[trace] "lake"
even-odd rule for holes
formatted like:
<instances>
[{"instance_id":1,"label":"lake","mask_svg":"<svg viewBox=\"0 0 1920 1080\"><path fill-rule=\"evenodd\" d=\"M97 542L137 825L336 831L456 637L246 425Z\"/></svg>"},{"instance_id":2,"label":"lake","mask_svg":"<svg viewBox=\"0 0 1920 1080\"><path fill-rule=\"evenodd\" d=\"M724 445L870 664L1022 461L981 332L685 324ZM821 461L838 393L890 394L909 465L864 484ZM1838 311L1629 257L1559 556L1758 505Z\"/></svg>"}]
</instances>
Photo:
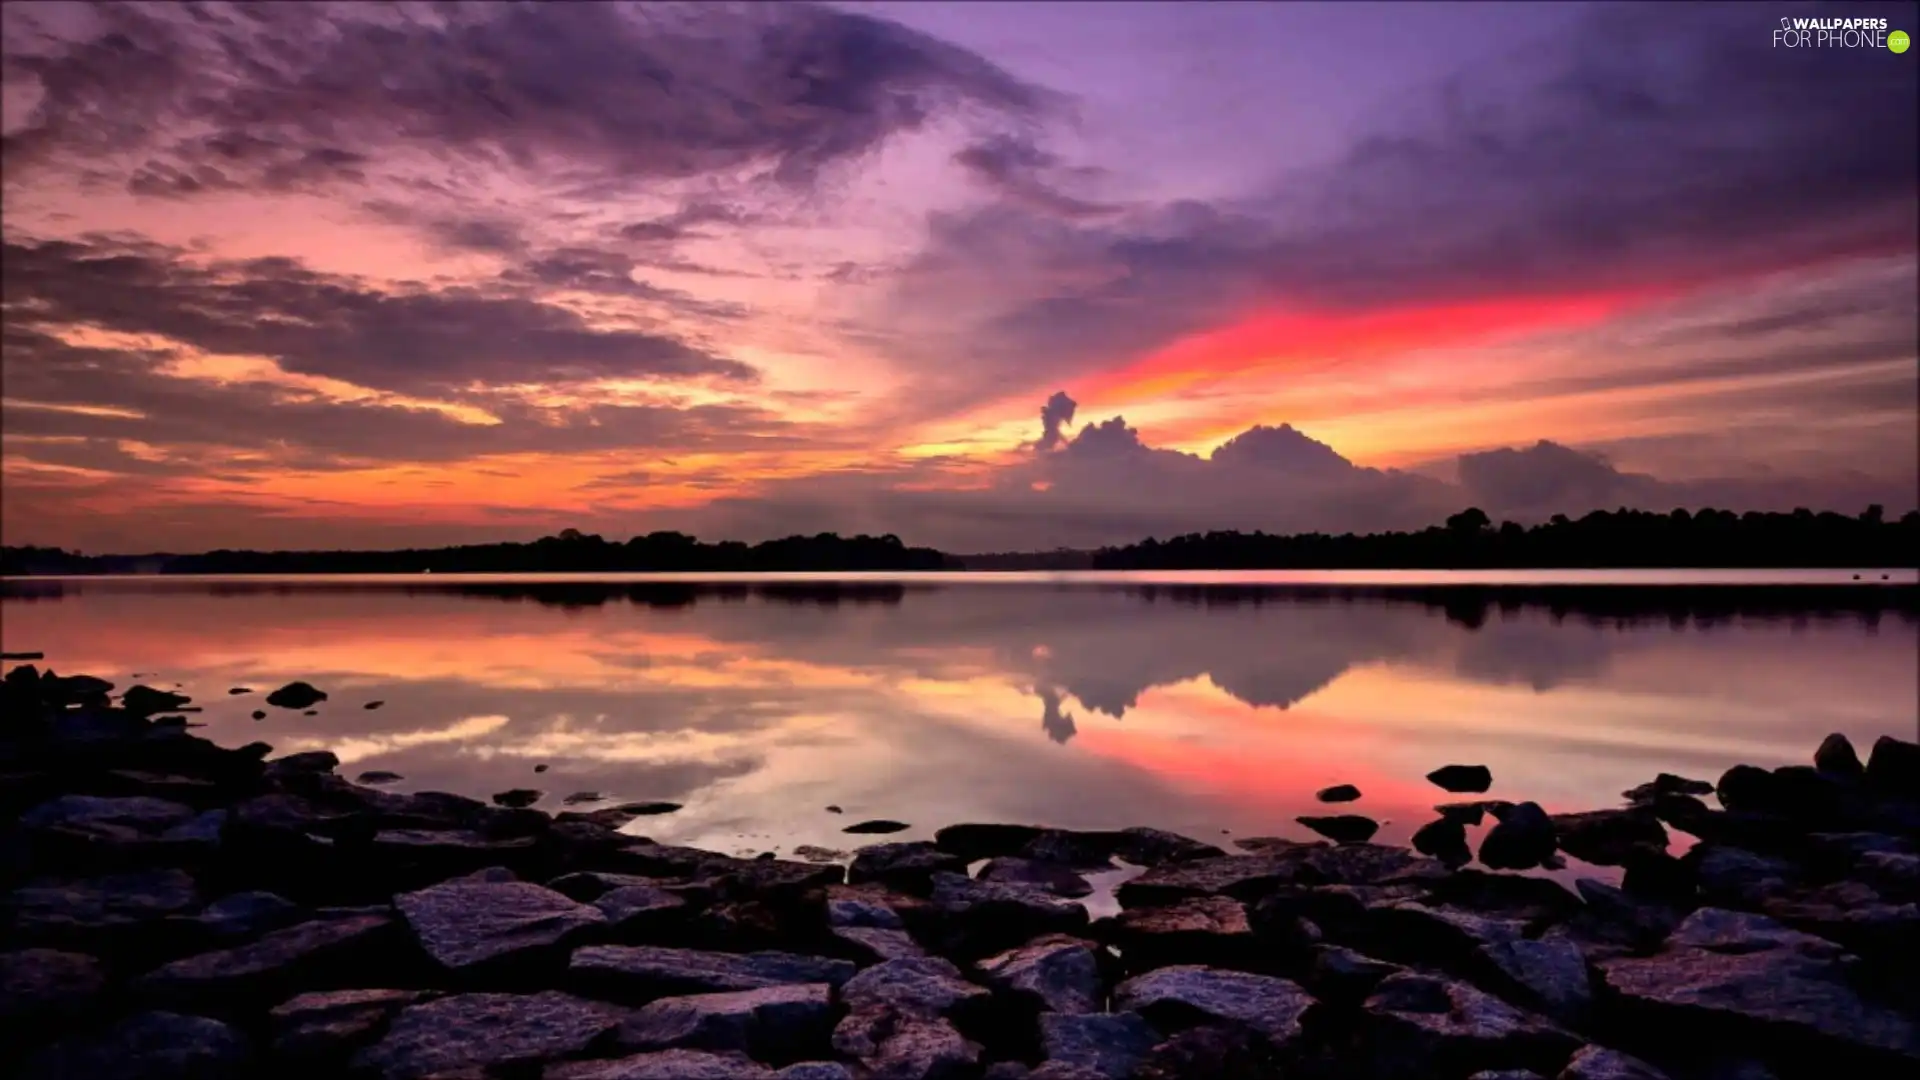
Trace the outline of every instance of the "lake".
<instances>
[{"instance_id":1,"label":"lake","mask_svg":"<svg viewBox=\"0 0 1920 1080\"><path fill-rule=\"evenodd\" d=\"M1913 570L1788 573L873 575L702 580L666 576L289 579L14 579L0 588L0 648L45 651L40 666L192 693L206 736L230 745L265 739L280 753L330 748L347 776L383 769L405 776L395 788L487 795L517 786L544 789L548 809L574 791L685 804L680 813L638 820L628 831L732 853L854 847L874 839L840 832L862 818L895 818L914 827L892 839L919 839L954 821L1017 821L1086 828L1147 824L1218 842L1257 834L1309 838L1296 815L1352 811L1384 821L1379 840L1402 843L1448 796L1423 778L1442 763L1486 763L1496 779L1489 797L1538 800L1551 811L1617 806L1621 792L1664 770L1712 780L1733 763L1802 764L1827 732L1845 732L1864 753L1879 734L1915 738L1920 623ZM254 722L267 690L300 678L331 694L313 717L278 708ZM1363 799L1329 811L1313 793L1336 782L1357 784ZM1738 582L1820 586L1753 591L1725 587Z\"/></svg>"}]
</instances>

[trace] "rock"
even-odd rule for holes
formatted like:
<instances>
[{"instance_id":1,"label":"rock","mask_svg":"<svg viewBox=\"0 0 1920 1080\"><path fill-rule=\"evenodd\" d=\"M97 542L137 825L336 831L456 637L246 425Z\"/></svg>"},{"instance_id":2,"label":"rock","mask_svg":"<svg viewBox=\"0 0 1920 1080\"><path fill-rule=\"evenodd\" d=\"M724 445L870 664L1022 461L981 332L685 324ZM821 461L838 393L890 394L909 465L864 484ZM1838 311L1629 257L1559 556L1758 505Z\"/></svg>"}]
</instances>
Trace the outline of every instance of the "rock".
<instances>
[{"instance_id":1,"label":"rock","mask_svg":"<svg viewBox=\"0 0 1920 1080\"><path fill-rule=\"evenodd\" d=\"M147 717L179 708L191 702L190 696L155 689L144 685L134 685L123 693L121 707L134 716Z\"/></svg>"},{"instance_id":2,"label":"rock","mask_svg":"<svg viewBox=\"0 0 1920 1080\"><path fill-rule=\"evenodd\" d=\"M1875 788L1887 793L1912 799L1920 797L1920 744L1883 735L1876 740L1871 749L1865 771L1868 783Z\"/></svg>"},{"instance_id":3,"label":"rock","mask_svg":"<svg viewBox=\"0 0 1920 1080\"><path fill-rule=\"evenodd\" d=\"M1166 906L1123 910L1119 915L1092 925L1093 935L1118 947L1131 969L1137 970L1178 963L1242 967L1264 961L1263 951L1255 937L1245 904L1226 896L1189 897Z\"/></svg>"},{"instance_id":4,"label":"rock","mask_svg":"<svg viewBox=\"0 0 1920 1080\"><path fill-rule=\"evenodd\" d=\"M846 879L849 884L876 882L911 892L925 893L931 889L932 875L937 872L965 873L966 861L927 842L911 842L873 845L858 849L848 870Z\"/></svg>"},{"instance_id":5,"label":"rock","mask_svg":"<svg viewBox=\"0 0 1920 1080\"><path fill-rule=\"evenodd\" d=\"M1898 1009L1864 999L1853 984L1844 951L1830 942L1789 928L1765 916L1702 907L1686 918L1668 939L1662 952L1651 957L1625 957L1604 962L1599 966L1607 986L1652 1031L1686 1032L1689 1039L1720 1037L1756 1045L1817 1045L1835 1067L1871 1062L1883 1066L1901 1058L1920 1058L1920 1038L1911 1019Z\"/></svg>"},{"instance_id":6,"label":"rock","mask_svg":"<svg viewBox=\"0 0 1920 1080\"><path fill-rule=\"evenodd\" d=\"M834 863L850 858L849 852L816 845L799 845L792 851L795 856L805 861L824 864Z\"/></svg>"},{"instance_id":7,"label":"rock","mask_svg":"<svg viewBox=\"0 0 1920 1080\"><path fill-rule=\"evenodd\" d=\"M1088 925L1087 910L1081 905L1027 886L977 881L956 874L936 873L933 877L932 899L942 940L939 951L967 959L998 952L1049 933L1073 934Z\"/></svg>"},{"instance_id":8,"label":"rock","mask_svg":"<svg viewBox=\"0 0 1920 1080\"><path fill-rule=\"evenodd\" d=\"M615 889L634 886L651 887L657 885L656 879L631 875L589 871L565 874L548 882L547 887L577 901L590 902Z\"/></svg>"},{"instance_id":9,"label":"rock","mask_svg":"<svg viewBox=\"0 0 1920 1080\"><path fill-rule=\"evenodd\" d=\"M1684 862L1689 864L1701 895L1710 904L1753 909L1800 876L1798 868L1783 860L1720 844L1702 842L1689 851Z\"/></svg>"},{"instance_id":10,"label":"rock","mask_svg":"<svg viewBox=\"0 0 1920 1080\"><path fill-rule=\"evenodd\" d=\"M49 1048L27 1061L17 1075L20 1080L237 1080L253 1075L253 1051L244 1035L218 1020L151 1010L133 1015L104 1030L78 1035Z\"/></svg>"},{"instance_id":11,"label":"rock","mask_svg":"<svg viewBox=\"0 0 1920 1080\"><path fill-rule=\"evenodd\" d=\"M1580 1041L1545 1018L1522 1011L1465 983L1409 971L1385 978L1363 1005L1362 1036L1375 1076L1409 1078L1468 1073L1480 1069L1516 1068L1555 1072Z\"/></svg>"},{"instance_id":12,"label":"rock","mask_svg":"<svg viewBox=\"0 0 1920 1080\"><path fill-rule=\"evenodd\" d=\"M901 822L883 819L878 819L859 822L845 827L842 831L849 834L882 834L893 833L908 830L911 826Z\"/></svg>"},{"instance_id":13,"label":"rock","mask_svg":"<svg viewBox=\"0 0 1920 1080\"><path fill-rule=\"evenodd\" d=\"M1094 890L1084 877L1061 864L1004 856L988 860L976 876L978 880L1028 886L1041 889L1060 897L1072 899L1090 895Z\"/></svg>"},{"instance_id":14,"label":"rock","mask_svg":"<svg viewBox=\"0 0 1920 1080\"><path fill-rule=\"evenodd\" d=\"M1417 829L1410 840L1414 850L1437 859L1449 867L1463 866L1471 860L1472 854L1467 842L1464 824L1459 820L1443 816ZM1475 823L1479 820L1476 812Z\"/></svg>"},{"instance_id":15,"label":"rock","mask_svg":"<svg viewBox=\"0 0 1920 1080\"><path fill-rule=\"evenodd\" d=\"M379 709L386 703L382 700L374 700L368 702L363 705L363 709L370 711Z\"/></svg>"},{"instance_id":16,"label":"rock","mask_svg":"<svg viewBox=\"0 0 1920 1080\"><path fill-rule=\"evenodd\" d=\"M1553 822L1536 803L1524 802L1515 805L1505 818L1494 825L1482 839L1479 858L1488 868L1499 870L1522 870L1538 867L1554 853L1557 841Z\"/></svg>"},{"instance_id":17,"label":"rock","mask_svg":"<svg viewBox=\"0 0 1920 1080\"><path fill-rule=\"evenodd\" d=\"M1665 905L1644 903L1626 891L1589 878L1576 880L1576 887L1586 906L1569 921L1568 926L1580 939L1621 947L1630 953L1651 952L1678 924L1681 915Z\"/></svg>"},{"instance_id":18,"label":"rock","mask_svg":"<svg viewBox=\"0 0 1920 1080\"><path fill-rule=\"evenodd\" d=\"M1550 819L1560 850L1596 865L1621 866L1639 849L1665 853L1668 842L1667 833L1653 814L1639 809L1621 810L1614 809L1553 815Z\"/></svg>"},{"instance_id":19,"label":"rock","mask_svg":"<svg viewBox=\"0 0 1920 1080\"><path fill-rule=\"evenodd\" d=\"M545 797L545 792L535 789L527 789L515 788L493 794L490 800L496 805L512 808L523 808L532 806Z\"/></svg>"},{"instance_id":20,"label":"rock","mask_svg":"<svg viewBox=\"0 0 1920 1080\"><path fill-rule=\"evenodd\" d=\"M1511 803L1498 800L1477 800L1438 804L1434 809L1446 820L1457 822L1464 826L1478 826L1483 823L1485 816L1497 808L1503 811L1511 807Z\"/></svg>"},{"instance_id":21,"label":"rock","mask_svg":"<svg viewBox=\"0 0 1920 1080\"><path fill-rule=\"evenodd\" d=\"M830 987L823 983L775 986L756 990L660 998L642 1007L621 1024L615 1040L624 1051L677 1048L737 1051L760 1059L792 1060L825 1051L835 1022Z\"/></svg>"},{"instance_id":22,"label":"rock","mask_svg":"<svg viewBox=\"0 0 1920 1080\"><path fill-rule=\"evenodd\" d=\"M643 946L589 946L575 949L569 967L570 977L584 986L626 998L646 998L670 995L754 990L774 986L821 982L839 987L853 977L857 969L849 961L772 951L739 954Z\"/></svg>"},{"instance_id":23,"label":"rock","mask_svg":"<svg viewBox=\"0 0 1920 1080\"><path fill-rule=\"evenodd\" d=\"M607 917L599 910L576 902L551 889L524 882L491 882L453 881L400 895L393 901L425 951L437 962L452 972L468 972L490 967L535 964L551 958L557 966L559 949L582 932L605 925Z\"/></svg>"},{"instance_id":24,"label":"rock","mask_svg":"<svg viewBox=\"0 0 1920 1080\"><path fill-rule=\"evenodd\" d=\"M1190 896L1225 895L1251 903L1280 887L1303 879L1303 875L1319 881L1318 872L1308 869L1304 860L1296 855L1264 854L1232 855L1177 863L1155 868L1118 886L1117 897L1122 905L1129 908L1165 904Z\"/></svg>"},{"instance_id":25,"label":"rock","mask_svg":"<svg viewBox=\"0 0 1920 1080\"><path fill-rule=\"evenodd\" d=\"M359 989L299 994L270 1010L271 1054L287 1064L295 1063L309 1073L327 1069L340 1070L354 1051L378 1038L402 1008L434 996L430 991L391 989Z\"/></svg>"},{"instance_id":26,"label":"rock","mask_svg":"<svg viewBox=\"0 0 1920 1080\"><path fill-rule=\"evenodd\" d=\"M563 804L571 806L587 803L606 801L608 796L597 791L577 791L564 797Z\"/></svg>"},{"instance_id":27,"label":"rock","mask_svg":"<svg viewBox=\"0 0 1920 1080\"><path fill-rule=\"evenodd\" d=\"M1161 968L1121 983L1114 992L1114 1009L1137 1011L1159 1027L1171 1029L1189 1026L1195 1016L1242 1025L1259 1032L1278 1047L1300 1036L1302 1018L1315 1001L1302 987L1288 979L1191 965Z\"/></svg>"},{"instance_id":28,"label":"rock","mask_svg":"<svg viewBox=\"0 0 1920 1080\"><path fill-rule=\"evenodd\" d=\"M1055 862L1078 868L1099 868L1109 866L1116 856L1130 863L1152 867L1166 864L1225 855L1223 849L1169 832L1148 828L1133 827L1119 830L1105 831L1044 830L1022 849L1021 854L1030 859Z\"/></svg>"},{"instance_id":29,"label":"rock","mask_svg":"<svg viewBox=\"0 0 1920 1080\"><path fill-rule=\"evenodd\" d=\"M1364 843L1370 840L1379 828L1378 823L1371 819L1360 815L1335 815L1331 816L1303 816L1296 819L1300 824L1338 843Z\"/></svg>"},{"instance_id":30,"label":"rock","mask_svg":"<svg viewBox=\"0 0 1920 1080\"><path fill-rule=\"evenodd\" d=\"M889 1008L902 1014L948 1016L985 1004L990 995L988 991L967 981L952 962L936 957L888 960L866 969L848 980L841 989L840 999L856 1012Z\"/></svg>"},{"instance_id":31,"label":"rock","mask_svg":"<svg viewBox=\"0 0 1920 1080\"><path fill-rule=\"evenodd\" d=\"M1180 1032L1155 1047L1142 1057L1131 1075L1133 1080L1185 1080L1202 1077L1212 1080L1262 1080L1287 1075L1273 1048L1255 1032L1237 1025L1207 1024Z\"/></svg>"},{"instance_id":32,"label":"rock","mask_svg":"<svg viewBox=\"0 0 1920 1080\"><path fill-rule=\"evenodd\" d=\"M256 710L251 713L251 719L257 721L266 719L267 713L263 710Z\"/></svg>"},{"instance_id":33,"label":"rock","mask_svg":"<svg viewBox=\"0 0 1920 1080\"><path fill-rule=\"evenodd\" d=\"M1638 1059L1617 1051L1596 1045L1588 1045L1576 1052L1564 1070L1558 1075L1557 1080L1668 1080L1667 1075Z\"/></svg>"},{"instance_id":34,"label":"rock","mask_svg":"<svg viewBox=\"0 0 1920 1080\"><path fill-rule=\"evenodd\" d=\"M1668 773L1659 773L1654 780L1624 792L1623 797L1634 803L1650 802L1658 796L1669 795L1700 796L1714 793L1715 785L1707 781L1691 779Z\"/></svg>"},{"instance_id":35,"label":"rock","mask_svg":"<svg viewBox=\"0 0 1920 1080\"><path fill-rule=\"evenodd\" d=\"M534 773L538 774L547 772L550 767L548 764L540 763L542 764L536 764L533 769Z\"/></svg>"},{"instance_id":36,"label":"rock","mask_svg":"<svg viewBox=\"0 0 1920 1080\"><path fill-rule=\"evenodd\" d=\"M864 963L872 964L890 960L922 957L928 955L906 931L871 927L835 927L830 930L831 935L838 940L848 953Z\"/></svg>"},{"instance_id":37,"label":"rock","mask_svg":"<svg viewBox=\"0 0 1920 1080\"><path fill-rule=\"evenodd\" d=\"M1319 998L1342 1004L1359 1004L1387 976L1406 970L1399 965L1384 962L1343 947L1331 945L1318 945L1313 948L1309 980L1314 992Z\"/></svg>"},{"instance_id":38,"label":"rock","mask_svg":"<svg viewBox=\"0 0 1920 1080\"><path fill-rule=\"evenodd\" d=\"M269 933L257 940L228 949L191 956L164 965L141 978L135 988L150 999L166 1004L213 1008L242 1007L282 998L298 990L377 966L378 961L391 952L392 918L382 915L363 915L340 918L318 918Z\"/></svg>"},{"instance_id":39,"label":"rock","mask_svg":"<svg viewBox=\"0 0 1920 1080\"><path fill-rule=\"evenodd\" d=\"M288 778L303 774L335 773L339 763L337 756L330 751L318 750L296 753L266 762L265 776L271 781L282 782Z\"/></svg>"},{"instance_id":40,"label":"rock","mask_svg":"<svg viewBox=\"0 0 1920 1080\"><path fill-rule=\"evenodd\" d=\"M189 924L207 941L230 943L246 940L293 925L301 920L303 912L300 906L274 893L262 891L229 894L211 903L197 915L190 918L173 917Z\"/></svg>"},{"instance_id":41,"label":"rock","mask_svg":"<svg viewBox=\"0 0 1920 1080\"><path fill-rule=\"evenodd\" d=\"M1815 752L1813 759L1814 766L1819 772L1846 779L1858 779L1865 776L1865 768L1851 743L1843 733L1832 733L1825 738Z\"/></svg>"},{"instance_id":42,"label":"rock","mask_svg":"<svg viewBox=\"0 0 1920 1080\"><path fill-rule=\"evenodd\" d=\"M110 860L124 862L141 854L141 843L157 840L164 832L195 817L196 811L183 803L148 797L112 798L69 793L33 807L19 817L20 828L36 835L39 844L78 856L98 854Z\"/></svg>"},{"instance_id":43,"label":"rock","mask_svg":"<svg viewBox=\"0 0 1920 1080\"><path fill-rule=\"evenodd\" d=\"M1099 959L1092 944L1074 938L1048 937L980 961L976 966L988 984L1021 998L1040 1011L1070 1014L1099 1012L1104 999Z\"/></svg>"},{"instance_id":44,"label":"rock","mask_svg":"<svg viewBox=\"0 0 1920 1080\"><path fill-rule=\"evenodd\" d=\"M425 1080L461 1072L498 1071L578 1055L617 1028L623 1016L614 1007L551 991L526 995L483 993L455 995L404 1007L380 1040L352 1056L352 1067L391 1080Z\"/></svg>"},{"instance_id":45,"label":"rock","mask_svg":"<svg viewBox=\"0 0 1920 1080\"><path fill-rule=\"evenodd\" d=\"M364 771L356 777L356 783L368 785L384 785L398 782L404 779L402 775L394 772L382 770Z\"/></svg>"},{"instance_id":46,"label":"rock","mask_svg":"<svg viewBox=\"0 0 1920 1080\"><path fill-rule=\"evenodd\" d=\"M681 1049L641 1053L618 1059L566 1062L550 1066L541 1074L543 1080L772 1080L781 1075L739 1053Z\"/></svg>"},{"instance_id":47,"label":"rock","mask_svg":"<svg viewBox=\"0 0 1920 1080\"><path fill-rule=\"evenodd\" d=\"M12 930L21 942L70 943L91 948L119 941L127 935L152 926L169 915L184 914L199 904L194 879L177 869L67 881L41 880L30 882L4 898L12 919Z\"/></svg>"},{"instance_id":48,"label":"rock","mask_svg":"<svg viewBox=\"0 0 1920 1080\"><path fill-rule=\"evenodd\" d=\"M322 701L327 700L327 694L302 681L295 681L271 692L266 699L267 705L294 710L305 710Z\"/></svg>"},{"instance_id":49,"label":"rock","mask_svg":"<svg viewBox=\"0 0 1920 1080\"><path fill-rule=\"evenodd\" d=\"M57 1031L59 1026L84 1014L103 995L108 983L106 967L92 955L41 948L29 948L0 953L0 1046L12 1041L9 1036L16 1032L40 1036L51 1023Z\"/></svg>"},{"instance_id":50,"label":"rock","mask_svg":"<svg viewBox=\"0 0 1920 1080\"><path fill-rule=\"evenodd\" d=\"M1078 1066L1108 1080L1126 1080L1141 1058L1161 1042L1161 1035L1140 1015L1125 1011L1114 1013L1075 1014L1043 1013L1039 1018L1043 1051L1049 1065Z\"/></svg>"},{"instance_id":51,"label":"rock","mask_svg":"<svg viewBox=\"0 0 1920 1080\"><path fill-rule=\"evenodd\" d=\"M1317 800L1326 803L1335 803L1355 801L1361 798L1361 792L1356 786L1349 784L1341 784L1319 790L1316 794Z\"/></svg>"},{"instance_id":52,"label":"rock","mask_svg":"<svg viewBox=\"0 0 1920 1080\"><path fill-rule=\"evenodd\" d=\"M1584 951L1569 938L1556 932L1537 939L1520 938L1491 942L1484 946L1483 953L1519 992L1518 997L1549 1016L1568 1024L1583 1025L1592 1009L1594 996Z\"/></svg>"},{"instance_id":53,"label":"rock","mask_svg":"<svg viewBox=\"0 0 1920 1080\"><path fill-rule=\"evenodd\" d=\"M961 1035L947 1020L937 1017L899 1013L884 1009L851 1012L836 1028L831 1041L835 1052L858 1060L867 1068L870 1080L943 1080L970 1075L977 1067L982 1047Z\"/></svg>"},{"instance_id":54,"label":"rock","mask_svg":"<svg viewBox=\"0 0 1920 1080\"><path fill-rule=\"evenodd\" d=\"M650 884L620 886L599 895L592 903L605 917L608 928L624 937L643 936L658 933L677 924L684 919L688 910L687 901L681 896Z\"/></svg>"},{"instance_id":55,"label":"rock","mask_svg":"<svg viewBox=\"0 0 1920 1080\"><path fill-rule=\"evenodd\" d=\"M1451 793L1485 793L1490 787L1492 782L1491 771L1485 765L1466 765L1450 764L1430 772L1426 778L1437 786Z\"/></svg>"},{"instance_id":56,"label":"rock","mask_svg":"<svg viewBox=\"0 0 1920 1080\"><path fill-rule=\"evenodd\" d=\"M956 855L969 862L1000 856L1017 855L1029 844L1036 840L1044 830L1037 826L1000 824L957 824L936 831L934 842L940 849Z\"/></svg>"}]
</instances>

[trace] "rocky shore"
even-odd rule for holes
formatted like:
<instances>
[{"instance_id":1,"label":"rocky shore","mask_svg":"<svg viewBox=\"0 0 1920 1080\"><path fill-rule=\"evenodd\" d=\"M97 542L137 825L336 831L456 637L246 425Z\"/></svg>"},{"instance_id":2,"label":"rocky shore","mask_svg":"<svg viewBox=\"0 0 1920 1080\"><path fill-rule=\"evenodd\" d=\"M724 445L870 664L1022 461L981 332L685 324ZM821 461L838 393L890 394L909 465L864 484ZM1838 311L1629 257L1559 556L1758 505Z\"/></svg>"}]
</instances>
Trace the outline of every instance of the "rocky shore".
<instances>
[{"instance_id":1,"label":"rocky shore","mask_svg":"<svg viewBox=\"0 0 1920 1080\"><path fill-rule=\"evenodd\" d=\"M859 847L848 866L727 856L652 842L591 813L550 813L440 793L398 794L338 777L333 754L218 747L189 731L179 694L19 666L0 680L0 1074L39 1080L226 1080L239 1077L506 1080L1296 1080L1748 1080L1915 1075L1920 1052L1920 745L1883 737L1862 761L1843 737L1828 738L1805 767L1733 767L1713 785L1662 774L1609 809L1552 816L1533 803L1457 799L1491 784L1474 765L1435 770L1436 816L1408 849L1371 844L1372 821L1354 813L1302 820L1331 841L1240 840L1232 850L1148 828L1079 833L1020 824L953 824L930 841ZM1554 865L1560 854L1625 870L1619 887L1582 879L1576 890L1515 871ZM1118 888L1119 914L1090 919L1086 875L1118 861L1147 869ZM1475 853L1466 828L1493 818ZM1359 797L1345 786L1321 793L1330 804Z\"/></svg>"}]
</instances>

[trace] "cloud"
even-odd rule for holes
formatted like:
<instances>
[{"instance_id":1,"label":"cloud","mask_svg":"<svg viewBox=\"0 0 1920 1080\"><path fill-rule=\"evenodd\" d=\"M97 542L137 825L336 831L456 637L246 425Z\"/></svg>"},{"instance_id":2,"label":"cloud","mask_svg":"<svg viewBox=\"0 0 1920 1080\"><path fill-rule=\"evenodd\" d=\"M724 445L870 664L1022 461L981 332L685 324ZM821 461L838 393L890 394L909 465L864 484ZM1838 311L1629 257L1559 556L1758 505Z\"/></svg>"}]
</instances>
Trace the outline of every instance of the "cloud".
<instances>
[{"instance_id":1,"label":"cloud","mask_svg":"<svg viewBox=\"0 0 1920 1080\"><path fill-rule=\"evenodd\" d=\"M940 112L1034 116L1049 107L1049 96L972 53L882 19L814 4L652 5L606 3L545 7L510 5L98 5L81 20L30 11L10 16L4 70L10 84L36 83L43 95L26 125L6 137L8 180L30 169L83 160L98 173L113 159L128 162L127 182L147 191L186 196L213 187L280 188L358 182L368 167L387 169L411 153L531 174L549 170L630 189L727 170L751 169L785 185L808 185L827 168L868 154L894 135L919 129Z\"/></svg>"},{"instance_id":2,"label":"cloud","mask_svg":"<svg viewBox=\"0 0 1920 1080\"><path fill-rule=\"evenodd\" d=\"M755 380L755 369L660 334L592 326L573 310L523 295L421 286L388 292L349 278L315 273L289 258L197 264L150 249L130 250L104 242L6 243L3 262L8 320L93 328L125 334L158 335L214 354L272 357L287 372L339 379L363 387L413 393L455 393L482 385L561 384L609 378ZM590 276L595 267L562 263L561 270Z\"/></svg>"},{"instance_id":3,"label":"cloud","mask_svg":"<svg viewBox=\"0 0 1920 1080\"><path fill-rule=\"evenodd\" d=\"M1077 406L1076 402L1063 391L1056 391L1044 404L1040 412L1043 428L1042 435L1036 448L1042 452L1051 451L1061 444L1063 426L1072 422Z\"/></svg>"},{"instance_id":4,"label":"cloud","mask_svg":"<svg viewBox=\"0 0 1920 1080\"><path fill-rule=\"evenodd\" d=\"M1071 219L1092 218L1113 214L1123 208L1078 198L1061 191L1058 184L1074 177L1072 171L1065 169L1057 156L1040 148L1027 138L998 132L984 140L969 145L954 154L953 160L973 177L1003 197L1036 212Z\"/></svg>"}]
</instances>

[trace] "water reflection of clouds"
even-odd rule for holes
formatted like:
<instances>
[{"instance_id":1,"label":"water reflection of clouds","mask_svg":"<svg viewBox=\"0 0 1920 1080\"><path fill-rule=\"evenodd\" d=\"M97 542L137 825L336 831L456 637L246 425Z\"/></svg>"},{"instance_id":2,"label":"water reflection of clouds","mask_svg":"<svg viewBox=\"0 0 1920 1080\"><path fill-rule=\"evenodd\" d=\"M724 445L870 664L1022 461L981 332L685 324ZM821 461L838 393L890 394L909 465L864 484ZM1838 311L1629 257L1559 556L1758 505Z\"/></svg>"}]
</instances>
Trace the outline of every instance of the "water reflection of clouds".
<instances>
[{"instance_id":1,"label":"water reflection of clouds","mask_svg":"<svg viewBox=\"0 0 1920 1080\"><path fill-rule=\"evenodd\" d=\"M849 604L820 589L771 595L678 588L670 605L570 584L559 606L445 592L129 592L89 585L64 601L7 606L6 647L45 649L57 667L119 676L148 669L190 685L216 738L334 749L354 769L393 769L409 786L483 794L520 785L686 803L683 813L638 824L653 836L729 846L732 838L775 836L782 843L836 843L838 824L821 806L915 822L910 838L962 817L1031 820L1086 827L1147 822L1203 836L1220 831L1286 833L1321 785L1353 781L1367 793L1359 810L1392 820L1386 839L1416 827L1438 795L1420 778L1446 760L1491 765L1499 792L1571 808L1602 803L1661 769L1711 775L1736 760L1802 761L1825 732L1913 734L1916 626L1909 612L1885 620L1737 621L1704 629L1687 620L1592 618L1529 605L1479 604L1469 620L1457 602L1343 602L1318 598L1207 602L1119 589L970 587L862 592ZM278 712L259 725L246 718L257 697L226 698L227 684L308 678L334 694L316 718Z\"/></svg>"}]
</instances>

